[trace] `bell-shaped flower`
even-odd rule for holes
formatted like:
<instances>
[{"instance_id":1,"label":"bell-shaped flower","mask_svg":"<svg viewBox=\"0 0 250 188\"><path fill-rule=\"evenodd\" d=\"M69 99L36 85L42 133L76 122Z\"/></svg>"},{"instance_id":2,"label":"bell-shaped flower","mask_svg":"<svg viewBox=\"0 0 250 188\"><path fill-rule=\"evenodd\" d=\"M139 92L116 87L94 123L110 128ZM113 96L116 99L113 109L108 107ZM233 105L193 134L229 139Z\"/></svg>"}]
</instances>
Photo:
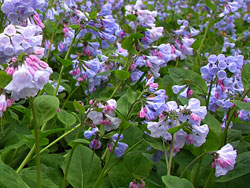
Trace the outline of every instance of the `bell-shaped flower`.
<instances>
[{"instance_id":1,"label":"bell-shaped flower","mask_svg":"<svg viewBox=\"0 0 250 188\"><path fill-rule=\"evenodd\" d=\"M216 177L218 177L224 175L229 171L233 169L236 162L236 158L237 154L236 150L233 149L232 145L228 144L224 146L218 151L216 151L215 155L215 159L213 163L212 162L212 167L215 167L216 169L216 174L215 172Z\"/></svg>"}]
</instances>

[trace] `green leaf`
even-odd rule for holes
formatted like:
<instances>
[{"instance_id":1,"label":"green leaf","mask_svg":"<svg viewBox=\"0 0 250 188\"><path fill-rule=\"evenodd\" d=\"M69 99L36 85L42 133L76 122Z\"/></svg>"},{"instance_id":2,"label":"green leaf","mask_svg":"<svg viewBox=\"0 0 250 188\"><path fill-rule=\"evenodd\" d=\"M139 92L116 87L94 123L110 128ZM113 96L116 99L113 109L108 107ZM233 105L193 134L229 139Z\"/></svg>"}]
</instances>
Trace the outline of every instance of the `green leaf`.
<instances>
[{"instance_id":1,"label":"green leaf","mask_svg":"<svg viewBox=\"0 0 250 188\"><path fill-rule=\"evenodd\" d=\"M73 125L76 121L76 120L75 116L65 110L61 109L60 112L57 112L57 116L60 121L67 127L65 128L68 128Z\"/></svg>"},{"instance_id":2,"label":"green leaf","mask_svg":"<svg viewBox=\"0 0 250 188\"><path fill-rule=\"evenodd\" d=\"M131 50L131 48L134 42L134 39L139 39L143 37L144 35L140 33L134 33L132 34L131 34L124 39L121 44L122 48L126 49L127 50Z\"/></svg>"},{"instance_id":3,"label":"green leaf","mask_svg":"<svg viewBox=\"0 0 250 188\"><path fill-rule=\"evenodd\" d=\"M161 150L161 151L165 150L163 148L163 143L162 139L158 138L154 138L146 134L144 134L143 137L146 142L153 148L157 150Z\"/></svg>"},{"instance_id":4,"label":"green leaf","mask_svg":"<svg viewBox=\"0 0 250 188\"><path fill-rule=\"evenodd\" d=\"M202 40L197 40L192 44L192 48L195 50L198 50L201 44Z\"/></svg>"},{"instance_id":5,"label":"green leaf","mask_svg":"<svg viewBox=\"0 0 250 188\"><path fill-rule=\"evenodd\" d=\"M238 100L232 100L234 101L230 101L232 102L238 107L241 109L245 110L249 112L250 112L250 103L246 103Z\"/></svg>"},{"instance_id":6,"label":"green leaf","mask_svg":"<svg viewBox=\"0 0 250 188\"><path fill-rule=\"evenodd\" d=\"M55 89L52 85L51 83L47 83L44 87L44 89L43 87L44 91L48 94L46 95L53 95L55 91Z\"/></svg>"},{"instance_id":7,"label":"green leaf","mask_svg":"<svg viewBox=\"0 0 250 188\"><path fill-rule=\"evenodd\" d=\"M194 187L191 182L184 178L180 178L176 176L166 175L168 176L162 176L162 180L168 188L194 188Z\"/></svg>"},{"instance_id":8,"label":"green leaf","mask_svg":"<svg viewBox=\"0 0 250 188\"><path fill-rule=\"evenodd\" d=\"M127 168L135 177L147 177L150 173L153 166L153 161L144 156L143 153L136 151L138 152L132 152L127 154L124 159L124 162Z\"/></svg>"},{"instance_id":9,"label":"green leaf","mask_svg":"<svg viewBox=\"0 0 250 188\"><path fill-rule=\"evenodd\" d=\"M12 76L8 75L5 71L0 71L0 88L2 88L2 89L6 87L12 79Z\"/></svg>"},{"instance_id":10,"label":"green leaf","mask_svg":"<svg viewBox=\"0 0 250 188\"><path fill-rule=\"evenodd\" d=\"M90 12L89 17L94 20L95 18L96 20L97 14L97 10L94 10Z\"/></svg>"},{"instance_id":11,"label":"green leaf","mask_svg":"<svg viewBox=\"0 0 250 188\"><path fill-rule=\"evenodd\" d=\"M170 76L176 84L181 85L186 84L192 86L190 87L197 91L199 93L197 94L201 94L205 96L207 95L207 86L204 80L202 79L201 75L193 71L182 68L170 68L169 70Z\"/></svg>"},{"instance_id":12,"label":"green leaf","mask_svg":"<svg viewBox=\"0 0 250 188\"><path fill-rule=\"evenodd\" d=\"M69 27L75 30L79 28L81 26L77 24L73 24L71 25L67 25L67 27Z\"/></svg>"},{"instance_id":13,"label":"green leaf","mask_svg":"<svg viewBox=\"0 0 250 188\"><path fill-rule=\"evenodd\" d=\"M115 70L115 73L118 79L121 81L128 79L130 77L130 73L128 71L122 70Z\"/></svg>"},{"instance_id":14,"label":"green leaf","mask_svg":"<svg viewBox=\"0 0 250 188\"><path fill-rule=\"evenodd\" d=\"M247 152L241 153L237 156L236 160L236 164L234 169L233 170L228 172L225 176L219 178L216 182L225 182L230 181L234 179L238 178L249 173L250 171L250 167L249 169L250 163L250 153L249 151Z\"/></svg>"},{"instance_id":15,"label":"green leaf","mask_svg":"<svg viewBox=\"0 0 250 188\"><path fill-rule=\"evenodd\" d=\"M20 175L25 182L31 187L37 187L37 173L36 169L30 168L26 168L21 171ZM58 186L54 183L53 182L47 175L42 172L41 173L40 171L41 175L42 188L58 188Z\"/></svg>"},{"instance_id":16,"label":"green leaf","mask_svg":"<svg viewBox=\"0 0 250 188\"><path fill-rule=\"evenodd\" d=\"M220 137L222 132L221 129L221 125L219 121L212 115L208 112L205 118L202 122L203 122L208 125L209 129L209 131L213 131L219 139Z\"/></svg>"},{"instance_id":17,"label":"green leaf","mask_svg":"<svg viewBox=\"0 0 250 188\"><path fill-rule=\"evenodd\" d=\"M128 100L131 104L134 103L137 97L137 93L135 91L134 92L130 86L127 90L127 92L126 92Z\"/></svg>"},{"instance_id":18,"label":"green leaf","mask_svg":"<svg viewBox=\"0 0 250 188\"><path fill-rule=\"evenodd\" d=\"M94 27L89 25L86 25L87 30L88 29L91 29L95 31L100 31L100 29Z\"/></svg>"},{"instance_id":19,"label":"green leaf","mask_svg":"<svg viewBox=\"0 0 250 188\"><path fill-rule=\"evenodd\" d=\"M250 73L250 63L248 63L244 65L242 69L242 82L245 89L246 90L250 89L250 75L249 77Z\"/></svg>"},{"instance_id":20,"label":"green leaf","mask_svg":"<svg viewBox=\"0 0 250 188\"><path fill-rule=\"evenodd\" d=\"M86 180L87 174L88 170L89 171L88 182L85 188L92 188L98 177L102 169L100 160L95 153L93 157L91 168L89 170L89 166L93 152L92 150L87 147L80 145L78 145L75 149L73 153L71 161L68 172L67 180L73 187L78 188L82 188ZM63 170L65 173L65 169L69 156L68 154L64 161L63 166Z\"/></svg>"},{"instance_id":21,"label":"green leaf","mask_svg":"<svg viewBox=\"0 0 250 188\"><path fill-rule=\"evenodd\" d=\"M207 6L208 7L212 10L215 11L216 9L216 5L214 4L209 0L205 0L205 2Z\"/></svg>"},{"instance_id":22,"label":"green leaf","mask_svg":"<svg viewBox=\"0 0 250 188\"><path fill-rule=\"evenodd\" d=\"M65 68L73 64L74 63L70 60L67 60L63 59L56 55L55 56L56 60L60 62Z\"/></svg>"},{"instance_id":23,"label":"green leaf","mask_svg":"<svg viewBox=\"0 0 250 188\"><path fill-rule=\"evenodd\" d=\"M122 95L124 96L121 96L117 102L117 109L125 118L128 112L128 110L131 104L128 100L127 95Z\"/></svg>"},{"instance_id":24,"label":"green leaf","mask_svg":"<svg viewBox=\"0 0 250 188\"><path fill-rule=\"evenodd\" d=\"M77 101L75 99L73 103L73 104L75 108L79 111L80 114L84 114L85 112L85 107Z\"/></svg>"},{"instance_id":25,"label":"green leaf","mask_svg":"<svg viewBox=\"0 0 250 188\"><path fill-rule=\"evenodd\" d=\"M22 179L12 168L5 164L0 160L0 185L1 187L10 188L29 188L29 187Z\"/></svg>"},{"instance_id":26,"label":"green leaf","mask_svg":"<svg viewBox=\"0 0 250 188\"><path fill-rule=\"evenodd\" d=\"M57 97L53 96L45 95L41 95L43 96L39 96L34 99L35 114L36 114L37 121L40 125L54 117L59 107L59 101Z\"/></svg>"},{"instance_id":27,"label":"green leaf","mask_svg":"<svg viewBox=\"0 0 250 188\"><path fill-rule=\"evenodd\" d=\"M169 129L168 130L169 133L174 134L180 130L182 128L187 125L189 124L186 122L182 123L181 125L174 127L173 127Z\"/></svg>"},{"instance_id":28,"label":"green leaf","mask_svg":"<svg viewBox=\"0 0 250 188\"><path fill-rule=\"evenodd\" d=\"M135 21L136 20L136 16L132 14L133 15L127 15L127 20L130 21Z\"/></svg>"}]
</instances>

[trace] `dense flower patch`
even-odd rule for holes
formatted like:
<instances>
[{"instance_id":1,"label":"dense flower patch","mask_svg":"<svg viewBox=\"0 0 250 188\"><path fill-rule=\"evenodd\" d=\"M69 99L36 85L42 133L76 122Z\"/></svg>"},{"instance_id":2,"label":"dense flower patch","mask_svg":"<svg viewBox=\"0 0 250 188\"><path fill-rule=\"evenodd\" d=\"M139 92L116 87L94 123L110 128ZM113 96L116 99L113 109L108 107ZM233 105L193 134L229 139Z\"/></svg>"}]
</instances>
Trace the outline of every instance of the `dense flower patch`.
<instances>
[{"instance_id":1,"label":"dense flower patch","mask_svg":"<svg viewBox=\"0 0 250 188\"><path fill-rule=\"evenodd\" d=\"M0 187L13 188L39 187L54 188L58 187L91 188L117 188L121 187L138 188L187 188L248 187L247 181L250 175L249 161L250 130L249 126L250 114L250 42L249 38L250 0L165 0L157 1L131 0L127 1L119 0L5 0L0 2L0 114L1 122L0 149Z\"/></svg>"}]
</instances>

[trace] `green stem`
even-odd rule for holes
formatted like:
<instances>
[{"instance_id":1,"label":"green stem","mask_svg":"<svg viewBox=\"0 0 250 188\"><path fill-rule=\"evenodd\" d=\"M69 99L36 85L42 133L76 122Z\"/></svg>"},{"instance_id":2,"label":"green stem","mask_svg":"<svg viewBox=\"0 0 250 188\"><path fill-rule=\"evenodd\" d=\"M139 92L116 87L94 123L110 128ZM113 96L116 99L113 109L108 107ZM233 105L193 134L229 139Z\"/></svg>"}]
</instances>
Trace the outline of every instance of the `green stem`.
<instances>
[{"instance_id":1,"label":"green stem","mask_svg":"<svg viewBox=\"0 0 250 188\"><path fill-rule=\"evenodd\" d=\"M199 159L204 155L207 153L203 153L198 156L190 163L189 164L183 171L180 177L181 178L182 178L187 170L188 169Z\"/></svg>"},{"instance_id":2,"label":"green stem","mask_svg":"<svg viewBox=\"0 0 250 188\"><path fill-rule=\"evenodd\" d=\"M71 43L67 52L65 56L64 60L67 60L70 54L72 48L75 41L76 37L80 31L81 29L80 27L75 33ZM55 97L57 93L59 88L60 83L62 78L62 74L64 70L65 66L64 68L64 65L62 65L61 68L59 75L58 82L57 80L57 84L54 95Z\"/></svg>"},{"instance_id":3,"label":"green stem","mask_svg":"<svg viewBox=\"0 0 250 188\"><path fill-rule=\"evenodd\" d=\"M108 147L106 147L105 151L101 158L102 161L104 161L108 151Z\"/></svg>"},{"instance_id":4,"label":"green stem","mask_svg":"<svg viewBox=\"0 0 250 188\"><path fill-rule=\"evenodd\" d=\"M142 139L136 143L129 149L124 153L123 157L127 155L125 154L127 154L136 147L141 144L144 140L145 139ZM121 157L119 158L111 165L110 166L104 173L104 177L118 162L123 158Z\"/></svg>"},{"instance_id":5,"label":"green stem","mask_svg":"<svg viewBox=\"0 0 250 188\"><path fill-rule=\"evenodd\" d=\"M1 121L1 136L2 136L6 135L4 133L4 114L2 114Z\"/></svg>"},{"instance_id":6,"label":"green stem","mask_svg":"<svg viewBox=\"0 0 250 188\"><path fill-rule=\"evenodd\" d=\"M223 131L222 140L220 146L220 148L225 145L227 138L227 134L230 123L234 115L236 108L236 106L235 106L230 110L228 112L228 116L224 132ZM245 91L240 99L242 101L245 97L250 91L250 89L246 90Z\"/></svg>"},{"instance_id":7,"label":"green stem","mask_svg":"<svg viewBox=\"0 0 250 188\"><path fill-rule=\"evenodd\" d=\"M18 173L20 173L23 168L30 160L30 159L35 151L35 145L34 143L31 149L23 161L19 167L16 171ZM42 131L44 131L46 127L47 122L45 122L42 127L41 130Z\"/></svg>"},{"instance_id":8,"label":"green stem","mask_svg":"<svg viewBox=\"0 0 250 188\"><path fill-rule=\"evenodd\" d=\"M171 171L172 160L173 156L174 144L175 138L175 134L172 135L171 147L169 159L168 166L168 170L167 175L170 175Z\"/></svg>"},{"instance_id":9,"label":"green stem","mask_svg":"<svg viewBox=\"0 0 250 188\"><path fill-rule=\"evenodd\" d=\"M213 19L212 20L213 15L213 11L212 13L207 26L201 42L200 46L199 46L197 55L195 60L199 66L200 64L198 61L199 56L200 58L201 50L202 48L204 43L207 36L208 31L210 27L211 22ZM195 66L193 66L193 69L195 69Z\"/></svg>"},{"instance_id":10,"label":"green stem","mask_svg":"<svg viewBox=\"0 0 250 188\"><path fill-rule=\"evenodd\" d=\"M39 134L40 128L38 126L36 116L35 109L33 101L33 100L32 98L31 105L32 110L33 118L35 133L35 149L37 157L36 158L37 174L37 187L40 188L41 188L41 183L40 166L40 155L39 153L40 149L39 138Z\"/></svg>"},{"instance_id":11,"label":"green stem","mask_svg":"<svg viewBox=\"0 0 250 188\"><path fill-rule=\"evenodd\" d=\"M169 165L168 162L168 158L165 144L165 143L163 138L163 147L164 153L166 164L166 165L167 170Z\"/></svg>"},{"instance_id":12,"label":"green stem","mask_svg":"<svg viewBox=\"0 0 250 188\"><path fill-rule=\"evenodd\" d=\"M122 133L122 130L120 130L118 137L113 147L108 159L103 168L96 182L93 187L93 188L97 188L102 181L104 177L104 173L111 159L112 155L113 154L116 147L118 143L120 137Z\"/></svg>"},{"instance_id":13,"label":"green stem","mask_svg":"<svg viewBox=\"0 0 250 188\"><path fill-rule=\"evenodd\" d=\"M60 19L59 19L57 24L56 27L56 28L52 35L49 46L46 58L46 63L48 63L49 55L50 55L51 47L53 43L55 35L59 26L61 22L60 23Z\"/></svg>"},{"instance_id":14,"label":"green stem","mask_svg":"<svg viewBox=\"0 0 250 188\"><path fill-rule=\"evenodd\" d=\"M122 83L122 81L120 81L119 84L118 84L109 98L110 99L114 98L112 97L114 96L121 85Z\"/></svg>"},{"instance_id":15,"label":"green stem","mask_svg":"<svg viewBox=\"0 0 250 188\"><path fill-rule=\"evenodd\" d=\"M146 90L143 90L141 93L130 107L127 114L126 119L130 119L129 116L132 111L133 108L136 103L139 102L141 97L142 97Z\"/></svg>"},{"instance_id":16,"label":"green stem","mask_svg":"<svg viewBox=\"0 0 250 188\"><path fill-rule=\"evenodd\" d=\"M208 108L211 95L212 88L213 82L212 80L210 83L210 86L208 96L206 100L206 106L208 110Z\"/></svg>"},{"instance_id":17,"label":"green stem","mask_svg":"<svg viewBox=\"0 0 250 188\"><path fill-rule=\"evenodd\" d=\"M62 186L62 188L65 188L66 186L66 180L69 168L71 159L72 159L72 157L75 147L73 147L69 155L69 156L66 166L65 170L64 175Z\"/></svg>"},{"instance_id":18,"label":"green stem","mask_svg":"<svg viewBox=\"0 0 250 188\"><path fill-rule=\"evenodd\" d=\"M66 165L64 176L62 186L62 188L65 188L67 176L68 172L72 157L74 151L76 147L76 146L75 144L72 148L71 152L70 153L69 158ZM84 116L81 122L77 128L75 126L75 129L79 128L76 136L75 137L76 140L78 138L80 134L81 128L84 122L87 117L87 116L91 109L90 108Z\"/></svg>"},{"instance_id":19,"label":"green stem","mask_svg":"<svg viewBox=\"0 0 250 188\"><path fill-rule=\"evenodd\" d=\"M71 96L74 94L79 87L78 85L77 88L76 86L68 96L63 104L62 109L64 109Z\"/></svg>"},{"instance_id":20,"label":"green stem","mask_svg":"<svg viewBox=\"0 0 250 188\"><path fill-rule=\"evenodd\" d=\"M88 182L88 178L89 178L90 171L92 164L94 156L94 155L96 148L97 145L95 145L93 150L92 153L90 162L87 172L86 180L85 180L83 188L85 188Z\"/></svg>"},{"instance_id":21,"label":"green stem","mask_svg":"<svg viewBox=\"0 0 250 188\"><path fill-rule=\"evenodd\" d=\"M73 132L74 131L82 125L80 124L77 125L73 128L70 130L66 132L55 140L48 145L39 152L39 154L43 153L45 151L49 148L51 147L62 139L66 136ZM34 158L37 156L32 157Z\"/></svg>"}]
</instances>

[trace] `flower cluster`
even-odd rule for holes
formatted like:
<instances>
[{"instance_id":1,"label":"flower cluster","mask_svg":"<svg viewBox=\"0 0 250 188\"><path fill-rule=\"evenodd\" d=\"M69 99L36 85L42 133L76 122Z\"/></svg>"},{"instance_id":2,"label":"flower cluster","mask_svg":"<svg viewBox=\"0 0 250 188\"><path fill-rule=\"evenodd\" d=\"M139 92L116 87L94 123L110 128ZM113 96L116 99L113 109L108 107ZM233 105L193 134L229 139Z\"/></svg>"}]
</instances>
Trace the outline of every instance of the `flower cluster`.
<instances>
[{"instance_id":1,"label":"flower cluster","mask_svg":"<svg viewBox=\"0 0 250 188\"><path fill-rule=\"evenodd\" d=\"M97 108L102 109L104 110L102 112L94 111L90 111L87 116L90 121L91 119L91 122L88 122L89 125L93 127L97 127L96 126L101 124L104 125L104 129L107 131L116 130L119 126L122 120L116 117L115 118L115 114L114 110L117 108L117 104L115 100L113 99L111 99L104 103L106 104L98 103L97 104ZM90 103L92 104L92 100Z\"/></svg>"},{"instance_id":2,"label":"flower cluster","mask_svg":"<svg viewBox=\"0 0 250 188\"><path fill-rule=\"evenodd\" d=\"M44 7L45 3L45 0L5 0L1 8L2 12L7 15L8 20L10 20L12 24L20 24L25 21L28 17L34 14L35 14L37 9L40 10Z\"/></svg>"},{"instance_id":3,"label":"flower cluster","mask_svg":"<svg viewBox=\"0 0 250 188\"><path fill-rule=\"evenodd\" d=\"M178 107L177 103L174 101L170 101L166 103L166 107L158 122L147 122L147 127L150 132L152 137L158 138L162 138L166 141L171 142L173 136L174 142L173 149L174 147L174 153L178 152L185 144L193 144L195 148L201 146L206 141L206 137L209 131L207 124L201 125L201 120L205 118L207 111L205 106L200 106L200 101L195 98L191 98L188 103L188 105ZM174 127L179 127L180 128L174 135L169 132L170 129Z\"/></svg>"},{"instance_id":4,"label":"flower cluster","mask_svg":"<svg viewBox=\"0 0 250 188\"><path fill-rule=\"evenodd\" d=\"M123 154L124 156L124 152L127 150L128 146L126 143L120 142L119 141L121 141L123 138L123 134L121 134L119 139L118 142L117 141L119 135L116 132L116 134L112 136L112 140L111 141L108 145L109 150L110 152L112 151L115 144L117 142L117 145L114 150L115 156L118 158L122 156Z\"/></svg>"}]
</instances>

